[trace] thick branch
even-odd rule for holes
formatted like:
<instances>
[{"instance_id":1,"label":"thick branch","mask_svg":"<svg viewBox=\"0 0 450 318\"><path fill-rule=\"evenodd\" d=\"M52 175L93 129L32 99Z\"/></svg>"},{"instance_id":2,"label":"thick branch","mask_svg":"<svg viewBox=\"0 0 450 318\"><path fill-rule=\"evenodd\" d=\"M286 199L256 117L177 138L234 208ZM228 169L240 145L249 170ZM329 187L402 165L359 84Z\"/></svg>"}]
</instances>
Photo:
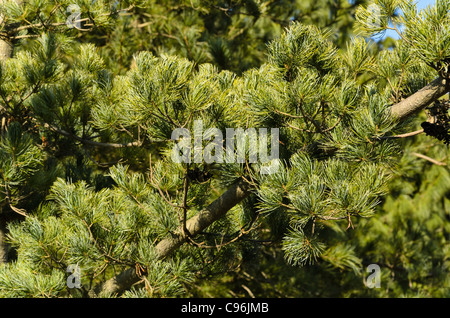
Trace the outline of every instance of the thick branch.
<instances>
[{"instance_id":1,"label":"thick branch","mask_svg":"<svg viewBox=\"0 0 450 318\"><path fill-rule=\"evenodd\" d=\"M187 221L186 224L187 231L193 236L197 235L218 219L222 218L230 209L239 203L250 194L250 185L244 181L240 181L234 185L213 202L204 210ZM176 235L167 238L158 243L156 247L157 252L161 259L169 255L186 241L187 237L183 233L181 229Z\"/></svg>"},{"instance_id":2,"label":"thick branch","mask_svg":"<svg viewBox=\"0 0 450 318\"><path fill-rule=\"evenodd\" d=\"M251 186L247 183L243 181L239 181L225 192L217 199L206 208L195 216L190 219L186 222L186 227L191 236L195 236L204 230L215 221L221 218L233 207L239 203L251 193ZM140 280L135 268L129 268L118 275L110 279L103 284L97 287L91 296L95 296L103 294L116 294L128 289ZM175 234L164 239L157 244L156 248L158 259L162 259L168 256L179 247L187 241L187 236L183 234L182 225Z\"/></svg>"},{"instance_id":3,"label":"thick branch","mask_svg":"<svg viewBox=\"0 0 450 318\"><path fill-rule=\"evenodd\" d=\"M427 106L441 97L450 90L449 86L446 79L439 77L412 95L398 103L392 106L391 111L392 115L397 118L401 121L423 109Z\"/></svg>"}]
</instances>

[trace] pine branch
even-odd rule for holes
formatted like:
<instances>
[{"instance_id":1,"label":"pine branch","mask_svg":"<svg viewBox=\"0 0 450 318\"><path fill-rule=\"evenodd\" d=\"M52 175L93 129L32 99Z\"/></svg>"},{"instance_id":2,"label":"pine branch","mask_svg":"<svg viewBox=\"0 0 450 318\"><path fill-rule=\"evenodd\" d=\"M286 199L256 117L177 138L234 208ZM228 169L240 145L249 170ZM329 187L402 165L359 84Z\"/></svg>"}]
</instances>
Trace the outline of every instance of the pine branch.
<instances>
[{"instance_id":1,"label":"pine branch","mask_svg":"<svg viewBox=\"0 0 450 318\"><path fill-rule=\"evenodd\" d=\"M43 23L37 23L20 26L16 28L9 30L9 32L14 33L16 33L20 31L30 29L45 28L54 27L65 26L67 22L62 22L48 23L41 22ZM78 21L74 21L77 22L82 21L80 20Z\"/></svg>"},{"instance_id":2,"label":"pine branch","mask_svg":"<svg viewBox=\"0 0 450 318\"><path fill-rule=\"evenodd\" d=\"M194 236L200 233L215 221L221 218L233 207L249 196L251 192L251 188L249 184L243 181L239 181L222 194L219 198L212 202L208 207L186 222L186 227L189 233ZM140 276L136 272L136 268L129 268L95 288L90 294L91 298L104 294L117 294L122 292L141 280ZM175 234L167 237L161 241L156 246L156 251L159 259L163 259L169 256L175 250L187 241L188 237L184 234L182 226Z\"/></svg>"},{"instance_id":3,"label":"pine branch","mask_svg":"<svg viewBox=\"0 0 450 318\"><path fill-rule=\"evenodd\" d=\"M412 95L398 103L392 106L391 110L391 114L395 117L400 121L401 121L423 109L427 106L441 97L445 94L450 91L448 80L441 77L439 77Z\"/></svg>"},{"instance_id":4,"label":"pine branch","mask_svg":"<svg viewBox=\"0 0 450 318\"><path fill-rule=\"evenodd\" d=\"M128 143L109 143L97 142L85 139L66 131L50 125L45 123L44 127L48 128L53 131L67 137L69 137L78 141L82 143L83 144L97 147L116 148L137 147L141 146L142 145L142 141L136 141Z\"/></svg>"},{"instance_id":5,"label":"pine branch","mask_svg":"<svg viewBox=\"0 0 450 318\"><path fill-rule=\"evenodd\" d=\"M200 233L214 222L222 217L233 207L239 203L251 193L251 187L242 180L229 189L220 197L212 203L204 210L186 222L186 228L191 235L194 236ZM392 106L391 111L401 122L411 115L422 109L449 91L448 87L445 79L438 78L417 92L406 99ZM118 294L128 289L134 284L141 280L140 276L136 273L136 268L129 268L95 288L91 293L91 297L95 297L103 294ZM158 258L163 259L169 256L175 250L188 240L181 227L176 234L168 237L159 242L156 247Z\"/></svg>"}]
</instances>

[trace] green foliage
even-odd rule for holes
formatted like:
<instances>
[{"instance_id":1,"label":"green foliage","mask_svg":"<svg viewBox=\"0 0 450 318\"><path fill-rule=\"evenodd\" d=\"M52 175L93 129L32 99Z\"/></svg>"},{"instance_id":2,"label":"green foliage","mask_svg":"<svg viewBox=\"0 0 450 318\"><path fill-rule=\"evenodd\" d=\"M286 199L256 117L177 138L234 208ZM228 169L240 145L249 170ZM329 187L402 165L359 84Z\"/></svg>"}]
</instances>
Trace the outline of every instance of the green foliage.
<instances>
[{"instance_id":1,"label":"green foliage","mask_svg":"<svg viewBox=\"0 0 450 318\"><path fill-rule=\"evenodd\" d=\"M42 297L55 297L66 287L65 285L64 272L55 270L47 275L41 273L37 273L31 270L27 263L15 266L5 265L5 267L0 274L0 282L2 286L2 290L0 291L0 295L7 298L14 297L14 298L19 297L35 298Z\"/></svg>"},{"instance_id":2,"label":"green foliage","mask_svg":"<svg viewBox=\"0 0 450 318\"><path fill-rule=\"evenodd\" d=\"M446 76L449 57L447 35L449 1L443 0L418 14L412 1L376 1L369 3L341 1L237 1L184 1L55 2L51 1L1 2L0 9L7 17L0 26L0 39L14 42L15 56L0 62L0 116L2 120L0 147L0 216L21 214L8 222L8 238L15 255L0 267L0 297L88 297L107 280L126 270L133 270L141 280L134 287L116 294L99 294L107 297L272 296L277 297L348 296L398 297L409 296L448 297L449 169L412 156L422 153L448 164L448 149L424 136L414 137L408 141L394 137L419 125L416 121L398 122L390 114L390 107L420 89L436 76ZM176 142L171 136L176 128L190 131L191 147L195 139L194 132L200 120L203 132L216 127L224 140L228 128L279 128L280 148L277 173L263 174L262 163L250 162L250 149L246 149L244 163L174 162L171 157ZM253 186L247 197L195 237L185 232L185 221L198 215L238 180L245 180ZM390 49L351 33L356 11L356 30L366 37L394 27L402 37ZM366 266L375 263L382 267L382 289L364 287ZM169 257L160 258L158 243L178 235L188 235ZM68 266L81 267L81 288L67 287ZM76 3L73 28L67 28L67 5ZM211 138L201 142L204 155Z\"/></svg>"},{"instance_id":3,"label":"green foliage","mask_svg":"<svg viewBox=\"0 0 450 318\"><path fill-rule=\"evenodd\" d=\"M425 161L419 162L415 158L411 163L411 155L406 154L402 161L401 172L390 184L390 194L386 199L383 205L383 211L379 218L365 221L361 225L361 229L355 233L361 239L359 248L366 257L379 264L383 264L388 273L385 284L388 289L373 290L375 295L384 297L394 293L400 296L411 297L449 297L449 284L447 272L449 264L448 241L449 229L448 225L449 207L448 202L449 186L449 170L444 167L433 166ZM430 154L438 156L449 153L445 146L439 146L432 150Z\"/></svg>"},{"instance_id":4,"label":"green foliage","mask_svg":"<svg viewBox=\"0 0 450 318\"><path fill-rule=\"evenodd\" d=\"M13 209L17 209L14 207L20 200L22 191L26 186L27 181L42 167L45 155L34 143L30 135L23 132L20 124L16 122L12 122L7 127L5 132L0 141L0 184L1 188L0 195L0 203L7 203Z\"/></svg>"}]
</instances>

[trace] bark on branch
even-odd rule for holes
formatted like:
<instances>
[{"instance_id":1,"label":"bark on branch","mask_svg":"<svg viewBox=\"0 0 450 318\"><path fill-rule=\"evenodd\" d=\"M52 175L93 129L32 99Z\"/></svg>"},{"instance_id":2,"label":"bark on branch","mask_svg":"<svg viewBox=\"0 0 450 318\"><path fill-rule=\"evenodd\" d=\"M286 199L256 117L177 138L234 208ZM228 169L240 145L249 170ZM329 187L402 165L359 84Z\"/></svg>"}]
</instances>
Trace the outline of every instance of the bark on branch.
<instances>
[{"instance_id":1,"label":"bark on branch","mask_svg":"<svg viewBox=\"0 0 450 318\"><path fill-rule=\"evenodd\" d=\"M418 112L423 109L430 104L435 101L449 91L450 87L448 80L439 77L412 95L398 103L392 106L391 110L391 114L399 120L402 121L408 117Z\"/></svg>"}]
</instances>

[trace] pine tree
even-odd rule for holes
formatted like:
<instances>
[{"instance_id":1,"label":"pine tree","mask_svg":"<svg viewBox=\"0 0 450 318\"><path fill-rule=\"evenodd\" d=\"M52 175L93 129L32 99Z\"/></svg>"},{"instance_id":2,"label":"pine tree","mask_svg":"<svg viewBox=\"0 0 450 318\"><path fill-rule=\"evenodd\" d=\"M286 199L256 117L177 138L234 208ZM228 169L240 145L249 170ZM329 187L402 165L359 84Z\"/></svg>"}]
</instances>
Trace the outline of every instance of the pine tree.
<instances>
[{"instance_id":1,"label":"pine tree","mask_svg":"<svg viewBox=\"0 0 450 318\"><path fill-rule=\"evenodd\" d=\"M433 184L403 189L399 174L411 167L407 135L418 123L413 115L438 101L448 90L447 14L450 1L438 1L436 5L418 13L413 1L377 1L361 7L360 2L326 1L294 6L285 12L271 2L233 1L216 4L209 1L163 2L51 2L0 1L2 46L10 49L0 62L0 88L2 123L0 174L2 214L21 215L7 225L12 258L0 266L1 297L169 297L207 293L208 277L236 272L237 267L274 269L257 256L269 250L283 257L286 264L300 268L292 277L339 278L335 273L345 271L341 290L310 290L319 295L370 295L360 276L366 262L377 262L392 274L398 272L398 250L406 272L400 282L394 281L385 293L373 291L374 296L420 293L445 297L447 281L427 280L430 271L443 278L448 264L448 211L446 174L440 174L436 189ZM249 137L242 141L249 145L241 161L207 162L206 157L234 151L231 146L222 142L230 128L246 128ZM250 129L279 129L279 140L259 139L261 147L271 152L279 148L279 158L274 159L268 174L267 162L254 162ZM365 38L389 28L397 29L401 37L394 48L381 50ZM192 160L176 161L173 157L188 154L174 151L182 144L172 136L179 131L192 133L189 139ZM355 10L357 35L348 40L352 23L345 10ZM411 255L411 243L420 242L415 233L431 238ZM428 199L415 214L409 207L425 195ZM433 166L420 180L434 179L440 172ZM426 254L420 268L411 268L411 261ZM404 228L385 237L390 226ZM396 212L383 217L380 202L386 211L392 208ZM204 140L195 139L200 124ZM431 137L424 136L419 144L426 145ZM443 247L442 253L433 253L434 246ZM429 123L436 124L436 115L430 115ZM437 212L435 218L428 218L430 209ZM210 142L215 135L220 146ZM405 292L405 281L413 292ZM320 10L330 13L328 20ZM263 294L268 287L258 286Z\"/></svg>"}]
</instances>

